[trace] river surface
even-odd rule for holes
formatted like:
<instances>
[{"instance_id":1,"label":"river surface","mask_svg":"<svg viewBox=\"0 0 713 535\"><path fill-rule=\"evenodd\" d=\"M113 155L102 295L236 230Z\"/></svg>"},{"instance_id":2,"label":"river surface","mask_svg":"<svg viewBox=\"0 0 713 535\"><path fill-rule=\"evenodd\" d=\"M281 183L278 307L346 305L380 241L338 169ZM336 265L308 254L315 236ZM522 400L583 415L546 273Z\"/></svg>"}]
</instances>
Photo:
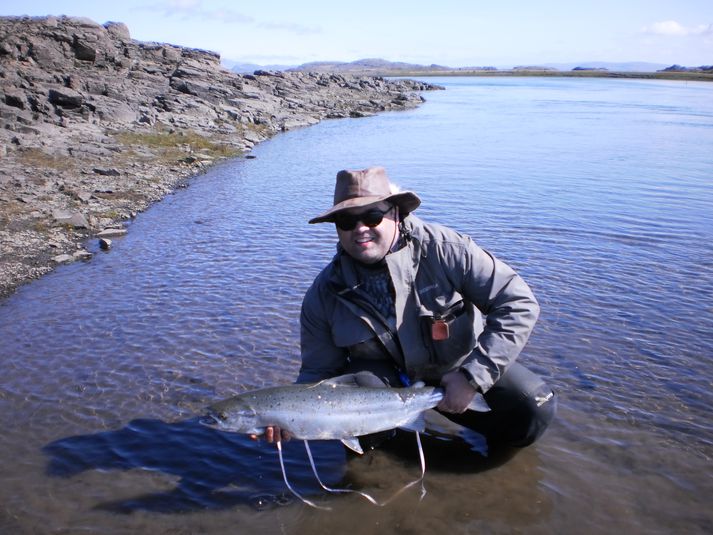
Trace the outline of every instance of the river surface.
<instances>
[{"instance_id":1,"label":"river surface","mask_svg":"<svg viewBox=\"0 0 713 535\"><path fill-rule=\"evenodd\" d=\"M406 533L712 533L713 527L713 160L713 84L660 81L535 78L436 78L448 90L424 94L428 101L419 109L367 118L330 121L277 136L254 149L255 159L222 163L138 217L109 253L99 251L90 262L64 266L0 302L0 532L5 533ZM487 464L454 440L426 442L425 497L414 487L380 509L355 496L326 496L315 484L300 442L287 443L287 472L296 487L332 512L314 510L293 498L283 483L275 449L271 445L199 426L196 418L209 403L247 389L292 382L299 365L298 315L303 292L335 252L333 226L305 223L330 205L336 171L384 164L393 180L423 197L419 216L460 230L522 273L542 303L542 317L520 361L543 376L559 392L559 416L541 440L504 463ZM383 499L420 473L409 435L402 453L380 449L361 458L348 458L338 442L314 443L313 450L324 482L366 490Z\"/></svg>"}]
</instances>

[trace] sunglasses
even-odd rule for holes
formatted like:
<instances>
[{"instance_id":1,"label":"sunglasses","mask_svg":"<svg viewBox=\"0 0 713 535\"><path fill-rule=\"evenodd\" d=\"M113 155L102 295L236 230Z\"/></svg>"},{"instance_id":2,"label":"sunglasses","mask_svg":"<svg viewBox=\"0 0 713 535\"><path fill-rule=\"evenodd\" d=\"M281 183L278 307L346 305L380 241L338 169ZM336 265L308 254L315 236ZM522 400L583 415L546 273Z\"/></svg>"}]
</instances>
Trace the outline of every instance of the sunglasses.
<instances>
[{"instance_id":1,"label":"sunglasses","mask_svg":"<svg viewBox=\"0 0 713 535\"><path fill-rule=\"evenodd\" d=\"M383 212L377 209L372 209L364 213L356 214L338 213L333 220L338 228L344 231L349 231L354 229L359 221L368 227L371 228L377 227L382 222L385 215L393 209L393 205L392 207Z\"/></svg>"}]
</instances>

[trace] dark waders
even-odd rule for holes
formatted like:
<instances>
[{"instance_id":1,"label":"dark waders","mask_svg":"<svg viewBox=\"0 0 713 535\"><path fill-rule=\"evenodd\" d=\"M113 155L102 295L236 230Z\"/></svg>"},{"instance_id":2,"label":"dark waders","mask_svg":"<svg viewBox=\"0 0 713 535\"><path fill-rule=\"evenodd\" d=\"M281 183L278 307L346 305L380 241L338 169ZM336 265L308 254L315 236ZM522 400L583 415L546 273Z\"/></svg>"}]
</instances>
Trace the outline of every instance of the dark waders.
<instances>
[{"instance_id":1,"label":"dark waders","mask_svg":"<svg viewBox=\"0 0 713 535\"><path fill-rule=\"evenodd\" d=\"M488 413L468 410L462 414L440 413L450 420L483 435L491 448L500 446L525 447L536 441L544 432L555 415L557 403L556 395L541 378L516 361L509 367L507 371L484 396L491 409ZM398 387L403 386L392 363L385 359L353 359L345 372L352 373L365 370L372 372L391 386Z\"/></svg>"}]
</instances>

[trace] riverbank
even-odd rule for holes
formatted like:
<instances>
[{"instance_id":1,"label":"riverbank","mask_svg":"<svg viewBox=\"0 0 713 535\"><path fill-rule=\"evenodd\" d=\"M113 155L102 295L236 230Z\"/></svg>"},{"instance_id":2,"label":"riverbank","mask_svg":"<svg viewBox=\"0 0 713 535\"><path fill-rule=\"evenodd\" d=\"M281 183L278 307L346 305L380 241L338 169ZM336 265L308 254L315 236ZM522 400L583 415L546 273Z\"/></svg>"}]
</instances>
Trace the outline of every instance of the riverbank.
<instances>
[{"instance_id":1,"label":"riverbank","mask_svg":"<svg viewBox=\"0 0 713 535\"><path fill-rule=\"evenodd\" d=\"M574 70L570 71L526 69L514 69L512 70L464 70L442 71L378 71L375 75L386 77L553 77L576 78L613 78L694 81L702 81L713 82L713 73L705 72L662 71L658 72L632 72L597 70Z\"/></svg>"},{"instance_id":2,"label":"riverbank","mask_svg":"<svg viewBox=\"0 0 713 535\"><path fill-rule=\"evenodd\" d=\"M424 101L419 92L439 87L410 80L385 80L380 77L306 73L257 72L243 76L222 69L219 55L208 51L131 40L129 29L122 23L98 24L88 19L65 17L0 17L0 299L10 294L20 285L48 272L61 263L90 259L93 253L85 248L90 238L103 237L102 247L111 247L111 237L125 232L122 224L222 158L249 157L252 146L280 132L314 124L329 118L365 117L380 112L413 108Z\"/></svg>"}]
</instances>

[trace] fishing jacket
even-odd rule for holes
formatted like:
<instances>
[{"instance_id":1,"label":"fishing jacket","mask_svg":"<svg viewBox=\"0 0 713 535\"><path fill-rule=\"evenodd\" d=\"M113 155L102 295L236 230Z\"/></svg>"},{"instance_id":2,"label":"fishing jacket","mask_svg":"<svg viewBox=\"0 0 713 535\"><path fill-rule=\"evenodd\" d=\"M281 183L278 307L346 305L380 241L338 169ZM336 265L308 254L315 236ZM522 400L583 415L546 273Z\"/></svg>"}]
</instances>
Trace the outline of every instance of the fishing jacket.
<instances>
[{"instance_id":1,"label":"fishing jacket","mask_svg":"<svg viewBox=\"0 0 713 535\"><path fill-rule=\"evenodd\" d=\"M440 225L427 223L410 214L401 224L402 247L384 258L393 284L396 320L395 324L384 319L369 303L368 296L360 289L355 261L339 247L337 254L316 278L304 297L301 312L301 367L297 383L316 381L342 374L350 359L361 358L391 359L396 367L412 380L439 381L443 374L455 369L464 370L472 385L485 393L515 360L526 343L539 314L539 306L529 287L513 269L476 245L469 237Z\"/></svg>"}]
</instances>

